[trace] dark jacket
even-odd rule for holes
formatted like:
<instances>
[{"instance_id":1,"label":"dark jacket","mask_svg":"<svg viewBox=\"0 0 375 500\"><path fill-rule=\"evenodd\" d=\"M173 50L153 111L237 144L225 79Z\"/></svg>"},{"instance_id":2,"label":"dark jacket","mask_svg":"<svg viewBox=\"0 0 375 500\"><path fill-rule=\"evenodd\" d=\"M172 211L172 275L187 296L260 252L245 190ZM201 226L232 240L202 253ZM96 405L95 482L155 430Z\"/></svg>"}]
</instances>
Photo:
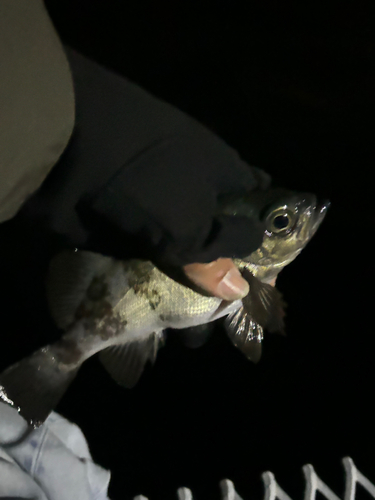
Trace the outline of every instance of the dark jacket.
<instances>
[{"instance_id":1,"label":"dark jacket","mask_svg":"<svg viewBox=\"0 0 375 500\"><path fill-rule=\"evenodd\" d=\"M32 33L15 26L14 44L23 50L6 51L7 43L2 48L8 66L12 67L12 58L22 65L27 76L31 73L26 86L17 81L7 87L7 99L11 103L23 97L32 104L32 114L24 112L19 119L20 128L13 128L9 146L24 154L27 161L13 163L9 168L14 172L22 171L23 199L30 197L21 210L20 217L51 234L61 237L64 245L83 248L125 258L131 254L130 248L135 246L135 254L178 266L194 261L207 262L220 257L244 256L256 249L262 241L263 227L259 221L241 218L222 217L218 212L217 199L220 194L246 191L266 187L270 181L267 175L243 162L237 153L219 138L196 121L168 104L152 96L124 78L105 69L70 50L66 50L73 80L75 103L75 126L69 145L41 187L37 189L68 141L73 114L71 103L72 89L68 66L42 5L36 1ZM40 58L30 58L24 38L38 39L37 25L42 25L43 44L36 45ZM18 26L24 17L21 8L12 8L12 23ZM33 65L38 63L38 72L44 71L49 77L36 79ZM28 182L28 174L40 171L42 165L42 174L32 182ZM8 194L8 198L20 191L19 181ZM43 67L51 58L53 63L53 72ZM31 139L35 147L32 151L26 148ZM61 76L60 80L52 79L55 71ZM54 58L51 53L52 49L59 55ZM34 133L28 136L27 129L32 129ZM56 106L61 101L66 107ZM10 177L5 170L3 177Z\"/></svg>"},{"instance_id":2,"label":"dark jacket","mask_svg":"<svg viewBox=\"0 0 375 500\"><path fill-rule=\"evenodd\" d=\"M128 254L126 247L134 239L150 253L174 265L197 261L209 261L218 257L247 255L259 246L263 235L263 228L259 221L217 216L217 198L219 194L244 191L268 186L269 177L258 169L249 167L231 147L196 121L168 104L157 99L124 78L105 69L68 49L67 53L73 75L76 104L76 122L72 139L66 151L41 188L26 205L23 211L30 218L41 223L50 230L65 237L68 244L122 257Z\"/></svg>"}]
</instances>

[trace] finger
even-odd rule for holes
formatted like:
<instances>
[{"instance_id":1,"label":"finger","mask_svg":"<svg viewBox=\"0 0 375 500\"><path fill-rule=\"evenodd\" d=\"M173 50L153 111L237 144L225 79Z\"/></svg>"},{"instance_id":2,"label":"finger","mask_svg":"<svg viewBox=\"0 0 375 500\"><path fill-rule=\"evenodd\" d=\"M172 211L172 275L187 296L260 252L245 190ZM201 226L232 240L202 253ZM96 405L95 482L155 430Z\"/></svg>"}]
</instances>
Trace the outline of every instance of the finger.
<instances>
[{"instance_id":1,"label":"finger","mask_svg":"<svg viewBox=\"0 0 375 500\"><path fill-rule=\"evenodd\" d=\"M249 285L242 277L239 271L231 259L227 258L222 258L207 264L196 263L185 265L184 268L185 273L191 281L212 295L225 300L236 300L242 298L248 294L249 290Z\"/></svg>"}]
</instances>

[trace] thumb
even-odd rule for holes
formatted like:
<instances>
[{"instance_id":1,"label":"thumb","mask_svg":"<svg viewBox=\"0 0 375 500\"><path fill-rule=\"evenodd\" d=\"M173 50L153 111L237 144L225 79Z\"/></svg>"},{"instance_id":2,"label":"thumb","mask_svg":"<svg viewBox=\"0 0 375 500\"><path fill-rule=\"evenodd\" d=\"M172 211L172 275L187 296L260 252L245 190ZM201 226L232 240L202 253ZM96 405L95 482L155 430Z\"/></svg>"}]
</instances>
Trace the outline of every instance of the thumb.
<instances>
[{"instance_id":1,"label":"thumb","mask_svg":"<svg viewBox=\"0 0 375 500\"><path fill-rule=\"evenodd\" d=\"M239 271L232 260L228 258L221 258L208 264L198 263L187 264L183 268L186 275L191 281L212 295L222 299L230 301L240 299L247 295L249 291L249 285L242 277Z\"/></svg>"}]
</instances>

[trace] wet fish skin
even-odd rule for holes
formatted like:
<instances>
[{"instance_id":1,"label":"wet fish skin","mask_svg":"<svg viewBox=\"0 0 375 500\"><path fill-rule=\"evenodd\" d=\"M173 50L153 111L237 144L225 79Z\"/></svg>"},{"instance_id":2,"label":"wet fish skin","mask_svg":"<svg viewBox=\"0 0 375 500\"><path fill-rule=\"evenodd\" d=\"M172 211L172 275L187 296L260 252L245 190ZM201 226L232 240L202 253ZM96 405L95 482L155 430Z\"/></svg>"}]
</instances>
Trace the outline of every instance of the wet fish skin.
<instances>
[{"instance_id":1,"label":"wet fish skin","mask_svg":"<svg viewBox=\"0 0 375 500\"><path fill-rule=\"evenodd\" d=\"M258 213L267 225L262 245L246 259L234 259L244 278L248 280L250 287L249 295L242 300L243 304L237 311L229 314L226 323L228 334L234 344L253 362L258 362L261 355L261 342L263 338L263 328L284 333L284 309L286 305L281 295L275 288L271 288L268 284L274 280L282 269L296 258L314 235L323 220L330 205L328 200L318 203L316 196L309 193L298 194L280 189L275 189L262 194L256 193L252 196L248 195L239 199L227 200L224 210L229 215L253 216Z\"/></svg>"},{"instance_id":2,"label":"wet fish skin","mask_svg":"<svg viewBox=\"0 0 375 500\"><path fill-rule=\"evenodd\" d=\"M11 366L0 375L0 399L19 408L20 413L31 425L38 426L44 421L61 398L85 360L99 352L101 361L115 380L125 387L132 387L137 382L147 361L154 362L159 345L163 343L163 330L170 328L184 328L204 324L226 315L240 306L242 301L226 303L215 297L204 296L170 278L150 262L137 260L123 262L91 252L62 252L52 260L47 286L51 312L58 326L67 330L60 340L37 351L29 357Z\"/></svg>"},{"instance_id":3,"label":"wet fish skin","mask_svg":"<svg viewBox=\"0 0 375 500\"><path fill-rule=\"evenodd\" d=\"M99 350L114 344L138 341L148 337L151 333L170 328L179 329L207 323L227 314L240 305L241 301L227 303L216 297L204 296L169 277L150 262L138 260L122 261L89 252L63 252L52 260L47 285L47 292L51 312L57 326L65 330L71 329L74 325L82 324L84 333L77 341L80 345L86 344L82 350L86 359L92 355L98 348L96 344L100 344ZM100 286L103 291L102 295L91 296L93 284ZM73 270L72 276L66 275L66 269ZM75 332L71 337L78 338ZM73 269L80 269L78 274Z\"/></svg>"},{"instance_id":4,"label":"wet fish skin","mask_svg":"<svg viewBox=\"0 0 375 500\"><path fill-rule=\"evenodd\" d=\"M228 315L227 326L229 336L235 345L250 359L257 361L260 357L263 329L278 325L276 329L283 326L283 304L280 293L268 284L289 263L297 256L315 233L325 215L327 204L318 204L314 195L293 193L282 190L271 190L240 197L221 199L220 213L236 216L255 216L265 221L266 229L261 247L245 259L235 259L236 264L250 284L250 295L242 301L227 302L215 297L205 296L174 280L150 262L138 260L122 261L86 251L64 252L56 256L51 262L47 285L47 292L51 313L57 325L66 332L58 342L37 351L32 355L10 367L0 375L0 399L19 408L21 414L33 425L39 425L55 407L84 361L99 352L101 361L115 380L126 387L132 387L140 376L147 361L155 362L158 348L164 341L163 331L168 328L181 329L202 325Z\"/></svg>"}]
</instances>

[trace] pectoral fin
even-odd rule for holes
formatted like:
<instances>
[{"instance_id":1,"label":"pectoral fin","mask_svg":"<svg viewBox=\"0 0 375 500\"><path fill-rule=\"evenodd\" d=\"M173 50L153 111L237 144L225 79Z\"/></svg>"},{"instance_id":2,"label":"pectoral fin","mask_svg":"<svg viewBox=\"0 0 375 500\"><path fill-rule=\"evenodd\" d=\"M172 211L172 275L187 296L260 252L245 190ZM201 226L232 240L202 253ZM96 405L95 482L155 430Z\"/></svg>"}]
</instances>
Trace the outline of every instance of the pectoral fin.
<instances>
[{"instance_id":1,"label":"pectoral fin","mask_svg":"<svg viewBox=\"0 0 375 500\"><path fill-rule=\"evenodd\" d=\"M225 326L229 337L235 346L240 349L249 360L256 363L260 360L262 349L261 344L263 337L263 328L253 320L242 306L240 309L228 316L225 322Z\"/></svg>"},{"instance_id":2,"label":"pectoral fin","mask_svg":"<svg viewBox=\"0 0 375 500\"><path fill-rule=\"evenodd\" d=\"M146 340L132 342L128 344L109 347L100 352L99 358L103 365L114 380L120 385L127 388L131 388L135 386L142 374L145 366L148 361L154 363L156 358L159 347L164 343L164 333L161 331L152 333Z\"/></svg>"},{"instance_id":3,"label":"pectoral fin","mask_svg":"<svg viewBox=\"0 0 375 500\"><path fill-rule=\"evenodd\" d=\"M247 358L254 362L258 362L261 356L261 344L263 337L263 327L272 333L277 332L284 333L284 308L286 305L282 298L281 294L276 288L257 279L248 269L244 268L241 272L244 278L248 281L250 290L247 296L242 299L243 306L238 310L227 317L225 324L229 337L235 345L245 354Z\"/></svg>"},{"instance_id":4,"label":"pectoral fin","mask_svg":"<svg viewBox=\"0 0 375 500\"><path fill-rule=\"evenodd\" d=\"M284 320L286 303L283 301L282 294L274 287L268 284L262 282L253 275L248 269L244 268L241 272L243 277L248 281L250 288L248 295L242 299L244 309L253 321L257 323L272 333L279 332L284 334Z\"/></svg>"}]
</instances>

